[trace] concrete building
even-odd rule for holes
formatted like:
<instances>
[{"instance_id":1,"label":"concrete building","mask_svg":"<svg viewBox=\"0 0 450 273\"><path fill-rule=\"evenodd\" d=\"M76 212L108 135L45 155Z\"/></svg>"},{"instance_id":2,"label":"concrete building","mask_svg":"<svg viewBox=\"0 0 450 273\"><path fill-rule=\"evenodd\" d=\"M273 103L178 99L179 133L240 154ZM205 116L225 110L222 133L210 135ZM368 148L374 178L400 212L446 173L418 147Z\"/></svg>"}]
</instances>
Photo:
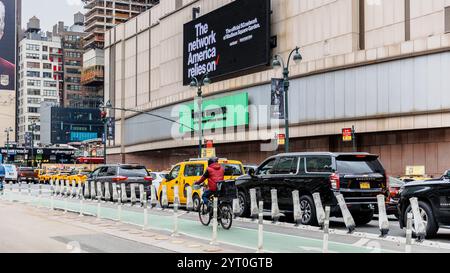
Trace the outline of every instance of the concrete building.
<instances>
[{"instance_id":1,"label":"concrete building","mask_svg":"<svg viewBox=\"0 0 450 273\"><path fill-rule=\"evenodd\" d=\"M20 41L18 49L18 58L19 64L17 102L18 112L17 116L18 128L18 142L22 144L25 142L25 134L31 130L31 124L36 122L35 141L36 145L40 143L40 106L41 102L50 102L56 105L60 105L60 98L59 93L62 88L63 80L63 57L60 37L54 36L49 33L45 34L40 31L40 23L38 18L34 17L30 19L27 28L26 37Z\"/></svg>"},{"instance_id":2,"label":"concrete building","mask_svg":"<svg viewBox=\"0 0 450 273\"><path fill-rule=\"evenodd\" d=\"M155 1L145 0L83 0L86 11L85 16L85 29L86 35L84 39L84 46L85 52L81 82L84 88L90 92L94 97L103 96L104 91L103 87L104 79L104 54L103 50L104 46L104 36L106 31L119 24L123 23L145 11L152 6Z\"/></svg>"},{"instance_id":3,"label":"concrete building","mask_svg":"<svg viewBox=\"0 0 450 273\"><path fill-rule=\"evenodd\" d=\"M407 165L425 165L427 174L437 176L450 167L450 76L450 9L448 1L380 0L293 1L287 0L271 0L270 33L273 47L269 55L281 54L285 59L292 49L300 45L303 61L297 66L292 61L290 69L291 83L289 95L291 151L352 151L352 144L342 142L342 129L355 126L358 150L379 154L389 175L403 175ZM146 12L108 31L105 36L106 59L105 98L118 107L144 111L175 119L180 117L180 106L193 104L197 91L183 84L183 38L184 24L192 20L193 8L200 8L200 15L205 15L234 1L188 0L166 0ZM218 156L241 160L245 163L259 163L268 156L285 150L281 145L277 151L261 151L261 144L269 141L275 133L284 133L283 127L274 131L270 127L270 113L266 107L271 105L271 78L281 78L281 72L268 64L259 71L240 72L238 76L216 81L202 89L206 100L216 100L243 93L248 94L249 121L224 135L214 131L206 133L205 139L213 139ZM108 148L109 162L143 162L153 169L165 169L174 163L197 155L198 139L190 134L179 137L180 128L169 121L130 112L115 111L116 125L115 144Z\"/></svg>"}]
</instances>

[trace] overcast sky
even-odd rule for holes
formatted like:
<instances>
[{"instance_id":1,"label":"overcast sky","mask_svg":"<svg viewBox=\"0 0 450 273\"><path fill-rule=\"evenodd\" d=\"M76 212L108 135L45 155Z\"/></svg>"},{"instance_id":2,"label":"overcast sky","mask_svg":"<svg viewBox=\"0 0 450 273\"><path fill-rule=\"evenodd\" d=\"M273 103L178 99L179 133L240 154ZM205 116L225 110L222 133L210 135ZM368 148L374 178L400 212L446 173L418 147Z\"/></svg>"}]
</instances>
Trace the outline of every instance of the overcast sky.
<instances>
[{"instance_id":1,"label":"overcast sky","mask_svg":"<svg viewBox=\"0 0 450 273\"><path fill-rule=\"evenodd\" d=\"M84 12L81 0L22 0L22 28L26 28L26 24L31 17L35 15L40 19L41 25L41 29L44 31L51 31L53 26L59 21L64 21L65 25L69 26L73 24L73 14L79 11Z\"/></svg>"}]
</instances>

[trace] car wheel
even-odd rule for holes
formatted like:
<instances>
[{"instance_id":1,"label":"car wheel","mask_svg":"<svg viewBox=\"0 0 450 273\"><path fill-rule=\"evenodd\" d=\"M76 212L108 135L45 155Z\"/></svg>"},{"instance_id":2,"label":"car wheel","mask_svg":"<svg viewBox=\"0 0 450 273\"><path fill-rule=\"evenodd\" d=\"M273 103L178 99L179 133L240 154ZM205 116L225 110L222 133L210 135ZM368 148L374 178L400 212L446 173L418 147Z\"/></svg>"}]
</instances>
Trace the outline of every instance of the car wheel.
<instances>
[{"instance_id":1,"label":"car wheel","mask_svg":"<svg viewBox=\"0 0 450 273\"><path fill-rule=\"evenodd\" d=\"M421 201L419 201L419 211L425 224L426 228L426 238L428 239L434 237L437 233L439 229L439 225L437 223L433 213L432 209L428 203ZM409 205L405 212L404 217L404 222L407 223L407 216L412 210L411 205ZM416 236L415 231L414 221L413 220L412 223L412 227L413 235ZM414 216L413 219L414 220Z\"/></svg>"},{"instance_id":2,"label":"car wheel","mask_svg":"<svg viewBox=\"0 0 450 273\"><path fill-rule=\"evenodd\" d=\"M247 198L245 193L243 192L239 192L238 194L239 206L240 210L239 215L241 217L249 217L250 215L250 205Z\"/></svg>"},{"instance_id":3,"label":"car wheel","mask_svg":"<svg viewBox=\"0 0 450 273\"><path fill-rule=\"evenodd\" d=\"M353 217L356 225L358 226L367 224L373 220L374 212L375 211L371 210L367 212L359 212L354 214Z\"/></svg>"},{"instance_id":4,"label":"car wheel","mask_svg":"<svg viewBox=\"0 0 450 273\"><path fill-rule=\"evenodd\" d=\"M315 205L314 201L312 197L308 195L305 195L301 196L299 201L300 203L300 208L302 213L301 220L301 224L303 225L318 226L318 224L316 212Z\"/></svg>"},{"instance_id":5,"label":"car wheel","mask_svg":"<svg viewBox=\"0 0 450 273\"><path fill-rule=\"evenodd\" d=\"M199 208L201 204L201 200L198 194L194 194L193 199L193 207L194 211L197 211L195 212L199 211Z\"/></svg>"}]
</instances>

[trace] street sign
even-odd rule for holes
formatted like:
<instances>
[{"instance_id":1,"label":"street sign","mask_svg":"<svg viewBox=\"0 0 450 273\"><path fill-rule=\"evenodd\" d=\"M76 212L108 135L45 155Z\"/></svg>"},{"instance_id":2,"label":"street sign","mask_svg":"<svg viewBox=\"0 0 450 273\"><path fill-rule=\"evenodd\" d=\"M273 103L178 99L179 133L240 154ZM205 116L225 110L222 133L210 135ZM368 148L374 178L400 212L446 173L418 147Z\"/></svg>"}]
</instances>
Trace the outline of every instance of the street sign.
<instances>
[{"instance_id":1,"label":"street sign","mask_svg":"<svg viewBox=\"0 0 450 273\"><path fill-rule=\"evenodd\" d=\"M353 132L352 128L346 128L342 129L342 136L343 142L349 142L353 141Z\"/></svg>"},{"instance_id":2,"label":"street sign","mask_svg":"<svg viewBox=\"0 0 450 273\"><path fill-rule=\"evenodd\" d=\"M203 148L202 151L202 158L209 158L214 157L216 156L216 152L215 148Z\"/></svg>"},{"instance_id":3,"label":"street sign","mask_svg":"<svg viewBox=\"0 0 450 273\"><path fill-rule=\"evenodd\" d=\"M284 134L278 134L278 145L285 145L286 137L286 135Z\"/></svg>"}]
</instances>

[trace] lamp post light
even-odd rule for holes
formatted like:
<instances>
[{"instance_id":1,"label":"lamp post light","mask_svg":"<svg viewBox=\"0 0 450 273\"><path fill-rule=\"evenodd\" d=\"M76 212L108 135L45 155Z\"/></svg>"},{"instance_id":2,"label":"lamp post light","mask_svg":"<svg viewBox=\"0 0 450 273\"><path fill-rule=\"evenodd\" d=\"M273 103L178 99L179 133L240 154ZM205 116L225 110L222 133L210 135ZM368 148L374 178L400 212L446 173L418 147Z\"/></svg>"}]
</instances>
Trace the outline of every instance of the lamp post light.
<instances>
[{"instance_id":1,"label":"lamp post light","mask_svg":"<svg viewBox=\"0 0 450 273\"><path fill-rule=\"evenodd\" d=\"M285 116L285 152L289 154L289 122L288 91L290 85L289 80L289 66L292 55L294 62L298 64L302 61L302 56L300 53L300 49L301 48L297 47L291 51L288 58L286 65L282 56L276 54L272 62L272 67L277 68L282 68L283 70L284 93L285 101L284 106L285 104L284 118Z\"/></svg>"},{"instance_id":2,"label":"lamp post light","mask_svg":"<svg viewBox=\"0 0 450 273\"><path fill-rule=\"evenodd\" d=\"M191 82L190 85L191 88L197 88L198 107L198 111L199 141L199 159L202 155L203 139L203 111L202 106L203 102L202 91L202 87L211 84L211 81L207 74L199 81L198 77L193 77Z\"/></svg>"},{"instance_id":3,"label":"lamp post light","mask_svg":"<svg viewBox=\"0 0 450 273\"><path fill-rule=\"evenodd\" d=\"M10 133L14 132L12 131L14 130L10 127L4 130L4 132L5 132L7 136L6 147L7 153L5 163L8 163L9 159L9 141Z\"/></svg>"}]
</instances>

